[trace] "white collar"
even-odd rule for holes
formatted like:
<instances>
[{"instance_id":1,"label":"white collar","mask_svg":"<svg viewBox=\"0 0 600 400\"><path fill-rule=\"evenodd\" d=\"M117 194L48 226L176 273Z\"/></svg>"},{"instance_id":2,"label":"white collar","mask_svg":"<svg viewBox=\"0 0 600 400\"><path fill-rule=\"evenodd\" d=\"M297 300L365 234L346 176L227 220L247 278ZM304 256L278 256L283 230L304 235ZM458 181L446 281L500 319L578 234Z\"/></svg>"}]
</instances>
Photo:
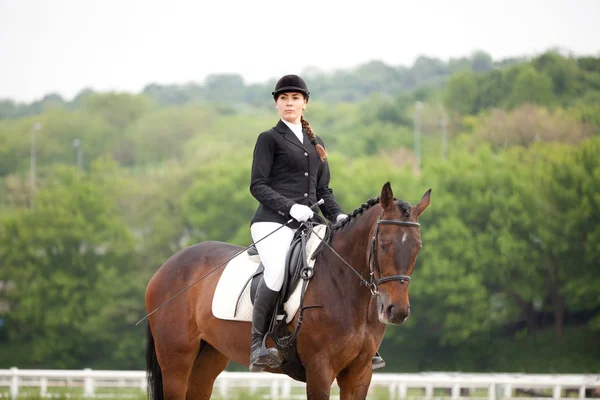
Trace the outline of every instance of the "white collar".
<instances>
[{"instance_id":1,"label":"white collar","mask_svg":"<svg viewBox=\"0 0 600 400\"><path fill-rule=\"evenodd\" d=\"M302 144L303 142L302 124L292 124L282 119L280 120L285 123L296 136L299 140Z\"/></svg>"}]
</instances>

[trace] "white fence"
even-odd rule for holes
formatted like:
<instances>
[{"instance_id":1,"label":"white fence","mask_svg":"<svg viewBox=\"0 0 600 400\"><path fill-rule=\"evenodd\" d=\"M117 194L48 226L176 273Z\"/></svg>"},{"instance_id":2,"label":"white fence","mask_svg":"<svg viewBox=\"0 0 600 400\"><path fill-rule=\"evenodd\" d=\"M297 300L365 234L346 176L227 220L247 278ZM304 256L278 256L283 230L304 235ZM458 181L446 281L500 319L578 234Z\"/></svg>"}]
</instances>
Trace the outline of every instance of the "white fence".
<instances>
[{"instance_id":1,"label":"white fence","mask_svg":"<svg viewBox=\"0 0 600 400\"><path fill-rule=\"evenodd\" d=\"M492 400L525 397L529 400L543 397L555 399L570 398L600 398L600 375L571 375L456 373L375 373L372 379L371 390L377 389L387 391L389 399L436 399L442 397L457 400L462 398L477 399L486 398ZM31 388L35 389L35 396L48 397L58 396L49 388L64 387L78 388L80 394L91 398L114 397L115 389L119 390L120 396L139 398L146 390L146 373L141 371L59 370L23 370L13 368L0 370L0 398L3 387L7 397L14 399L32 394ZM279 399L303 398L298 388L304 388L304 383L295 381L284 375L263 373L235 372L225 372L220 374L215 384L215 394L225 398L232 390L242 388L252 392L266 389L266 397L274 400ZM105 388L114 388L111 395L106 394Z\"/></svg>"}]
</instances>

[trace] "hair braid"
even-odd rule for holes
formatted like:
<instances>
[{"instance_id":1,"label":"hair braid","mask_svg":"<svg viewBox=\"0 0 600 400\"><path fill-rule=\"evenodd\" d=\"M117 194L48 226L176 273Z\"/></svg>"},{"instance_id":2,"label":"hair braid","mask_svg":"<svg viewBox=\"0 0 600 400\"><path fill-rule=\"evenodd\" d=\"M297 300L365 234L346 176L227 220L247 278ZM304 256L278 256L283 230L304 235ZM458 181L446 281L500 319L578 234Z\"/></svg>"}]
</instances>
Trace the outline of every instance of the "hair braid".
<instances>
[{"instance_id":1,"label":"hair braid","mask_svg":"<svg viewBox=\"0 0 600 400\"><path fill-rule=\"evenodd\" d=\"M304 116L301 116L301 123L303 128L307 133L310 139L312 144L315 145L317 153L322 162L326 162L328 154L324 147L316 141L316 136L308 120L305 119Z\"/></svg>"}]
</instances>

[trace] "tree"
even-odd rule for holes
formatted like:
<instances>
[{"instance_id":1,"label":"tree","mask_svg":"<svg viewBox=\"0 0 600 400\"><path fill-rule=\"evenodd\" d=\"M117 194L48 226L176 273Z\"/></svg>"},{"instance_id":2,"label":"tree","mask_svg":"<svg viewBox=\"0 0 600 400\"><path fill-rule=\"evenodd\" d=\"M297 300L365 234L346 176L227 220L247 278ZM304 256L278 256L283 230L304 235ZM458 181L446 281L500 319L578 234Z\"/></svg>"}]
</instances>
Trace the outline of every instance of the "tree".
<instances>
[{"instance_id":1,"label":"tree","mask_svg":"<svg viewBox=\"0 0 600 400\"><path fill-rule=\"evenodd\" d=\"M570 100L575 96L580 95L581 91L579 85L579 79L580 71L575 60L570 58L566 58L555 52L547 52L531 61L536 70L549 76L552 82L553 91L557 98L566 100Z\"/></svg>"},{"instance_id":2,"label":"tree","mask_svg":"<svg viewBox=\"0 0 600 400\"><path fill-rule=\"evenodd\" d=\"M507 101L509 107L514 108L520 105L531 103L546 106L550 106L556 104L556 99L553 90L553 83L551 78L546 74L542 72L537 72L533 66L526 65L520 69L517 75L513 86Z\"/></svg>"},{"instance_id":3,"label":"tree","mask_svg":"<svg viewBox=\"0 0 600 400\"><path fill-rule=\"evenodd\" d=\"M206 92L206 100L210 102L239 103L243 103L245 100L244 85L243 77L238 74L213 74L206 77L204 84Z\"/></svg>"},{"instance_id":4,"label":"tree","mask_svg":"<svg viewBox=\"0 0 600 400\"><path fill-rule=\"evenodd\" d=\"M576 116L571 115L563 110L559 109L551 111L529 103L509 111L494 109L488 114L481 117L480 123L475 130L476 144L487 143L494 148L505 148L509 146L530 146L537 141L570 143L575 144L591 136L593 131L590 126L580 122Z\"/></svg>"},{"instance_id":5,"label":"tree","mask_svg":"<svg viewBox=\"0 0 600 400\"><path fill-rule=\"evenodd\" d=\"M251 168L251 159L241 152L237 154L230 154L228 158L203 166L197 170L197 174L204 178L194 183L184 198L184 207L187 223L190 228L190 242L195 243L207 240L218 240L246 246L250 244L250 236L249 223L257 205L256 201L251 195L249 189L249 172Z\"/></svg>"},{"instance_id":6,"label":"tree","mask_svg":"<svg viewBox=\"0 0 600 400\"><path fill-rule=\"evenodd\" d=\"M89 94L82 98L83 109L93 114L99 115L113 127L122 133L125 128L151 109L153 105L151 99L144 95L133 95L126 93L104 93L100 94Z\"/></svg>"},{"instance_id":7,"label":"tree","mask_svg":"<svg viewBox=\"0 0 600 400\"><path fill-rule=\"evenodd\" d=\"M600 243L600 200L597 189L600 184L600 162L598 156L600 149L600 140L596 137L585 141L575 148L561 147L553 149L553 153L546 151L541 159L542 181L542 189L546 198L543 221L544 228L540 237L540 243L545 253L547 262L549 295L554 315L555 335L560 338L563 332L566 311L597 310L600 306L600 270L598 262L600 252L596 243ZM596 330L600 330L600 318L596 315L590 323Z\"/></svg>"},{"instance_id":8,"label":"tree","mask_svg":"<svg viewBox=\"0 0 600 400\"><path fill-rule=\"evenodd\" d=\"M142 304L126 301L127 296L140 297L139 285L132 284L135 270L132 257L133 241L126 228L118 219L110 187L105 186L92 176L79 177L75 168L59 168L45 187L36 194L35 208L21 210L3 218L0 228L0 280L12 282L12 289L5 294L10 308L6 316L9 339L15 343L30 343L31 349L27 363L32 366L49 366L65 368L82 368L81 360L107 359L114 355L108 351L106 336L111 336L113 344L124 338L127 324L141 312ZM114 330L104 331L97 328L111 326ZM142 346L138 344L137 349L141 352Z\"/></svg>"},{"instance_id":9,"label":"tree","mask_svg":"<svg viewBox=\"0 0 600 400\"><path fill-rule=\"evenodd\" d=\"M473 113L475 110L475 104L478 94L476 77L472 72L462 71L453 75L448 82L445 92L445 106L451 110L466 115Z\"/></svg>"},{"instance_id":10,"label":"tree","mask_svg":"<svg viewBox=\"0 0 600 400\"><path fill-rule=\"evenodd\" d=\"M475 51L471 56L471 65L472 71L476 73L487 72L493 68L493 61L491 56L487 53L483 51Z\"/></svg>"}]
</instances>

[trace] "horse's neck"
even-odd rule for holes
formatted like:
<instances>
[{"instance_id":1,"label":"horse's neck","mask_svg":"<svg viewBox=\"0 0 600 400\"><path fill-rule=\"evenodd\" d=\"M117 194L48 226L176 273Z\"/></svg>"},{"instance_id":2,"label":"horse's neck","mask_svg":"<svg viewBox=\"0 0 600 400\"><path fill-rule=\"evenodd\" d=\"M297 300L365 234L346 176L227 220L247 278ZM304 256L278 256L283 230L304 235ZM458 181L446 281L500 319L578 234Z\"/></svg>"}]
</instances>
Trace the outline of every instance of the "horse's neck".
<instances>
[{"instance_id":1,"label":"horse's neck","mask_svg":"<svg viewBox=\"0 0 600 400\"><path fill-rule=\"evenodd\" d=\"M368 254L371 237L371 230L376 221L380 211L378 206L374 206L361 216L336 232L334 234L331 244L336 253L344 260L364 279L368 281L369 277ZM335 288L340 286L340 280L344 282L343 295L351 301L366 302L370 301L371 293L358 276L350 268L346 263L333 254L329 261L331 264L327 269L331 272L330 279L335 282Z\"/></svg>"}]
</instances>

